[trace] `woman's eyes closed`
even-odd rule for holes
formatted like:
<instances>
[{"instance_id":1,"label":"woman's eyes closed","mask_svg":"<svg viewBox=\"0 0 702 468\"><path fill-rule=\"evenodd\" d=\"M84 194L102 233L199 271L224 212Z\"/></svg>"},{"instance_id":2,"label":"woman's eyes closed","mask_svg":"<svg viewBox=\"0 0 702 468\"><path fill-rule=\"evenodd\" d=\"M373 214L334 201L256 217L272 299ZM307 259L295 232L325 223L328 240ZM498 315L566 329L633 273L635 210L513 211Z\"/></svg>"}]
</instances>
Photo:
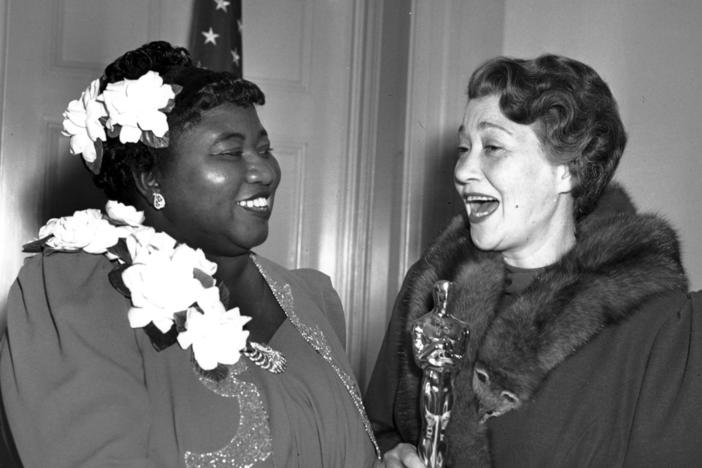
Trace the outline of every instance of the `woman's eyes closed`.
<instances>
[{"instance_id":1,"label":"woman's eyes closed","mask_svg":"<svg viewBox=\"0 0 702 468\"><path fill-rule=\"evenodd\" d=\"M244 154L242 149L228 149L216 153L216 155L220 156L235 157L240 157Z\"/></svg>"},{"instance_id":2,"label":"woman's eyes closed","mask_svg":"<svg viewBox=\"0 0 702 468\"><path fill-rule=\"evenodd\" d=\"M499 154L504 148L500 144L489 142L482 145L482 152L489 156ZM460 157L471 152L471 147L466 145L462 145L457 148L457 153L458 157Z\"/></svg>"},{"instance_id":3,"label":"woman's eyes closed","mask_svg":"<svg viewBox=\"0 0 702 468\"><path fill-rule=\"evenodd\" d=\"M264 146L266 147L262 147L257 150L258 154L264 157L267 157L271 155L274 149L269 146Z\"/></svg>"},{"instance_id":4,"label":"woman's eyes closed","mask_svg":"<svg viewBox=\"0 0 702 468\"><path fill-rule=\"evenodd\" d=\"M224 149L213 153L217 156L232 157L242 157L244 154L244 148L231 148L229 149ZM264 157L270 156L273 150L269 146L265 146L255 150L258 155Z\"/></svg>"},{"instance_id":5,"label":"woman's eyes closed","mask_svg":"<svg viewBox=\"0 0 702 468\"><path fill-rule=\"evenodd\" d=\"M496 142L490 141L488 141L483 144L483 150L486 155L490 156L499 154L503 149L504 149L502 145Z\"/></svg>"},{"instance_id":6,"label":"woman's eyes closed","mask_svg":"<svg viewBox=\"0 0 702 468\"><path fill-rule=\"evenodd\" d=\"M501 148L497 146L493 145L488 145L484 147L486 153L490 154L500 150Z\"/></svg>"}]
</instances>

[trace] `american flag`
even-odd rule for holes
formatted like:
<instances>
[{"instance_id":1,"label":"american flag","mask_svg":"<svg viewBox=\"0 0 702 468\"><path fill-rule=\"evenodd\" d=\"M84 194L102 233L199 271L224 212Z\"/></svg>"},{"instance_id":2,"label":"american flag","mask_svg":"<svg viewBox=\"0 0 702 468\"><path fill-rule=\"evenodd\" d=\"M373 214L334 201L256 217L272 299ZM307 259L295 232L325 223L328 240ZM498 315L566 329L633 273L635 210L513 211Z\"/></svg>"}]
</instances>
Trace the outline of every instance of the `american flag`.
<instances>
[{"instance_id":1,"label":"american flag","mask_svg":"<svg viewBox=\"0 0 702 468\"><path fill-rule=\"evenodd\" d=\"M243 76L242 27L242 0L195 0L189 47L195 63L202 67L218 71L228 71L234 73L238 78Z\"/></svg>"}]
</instances>

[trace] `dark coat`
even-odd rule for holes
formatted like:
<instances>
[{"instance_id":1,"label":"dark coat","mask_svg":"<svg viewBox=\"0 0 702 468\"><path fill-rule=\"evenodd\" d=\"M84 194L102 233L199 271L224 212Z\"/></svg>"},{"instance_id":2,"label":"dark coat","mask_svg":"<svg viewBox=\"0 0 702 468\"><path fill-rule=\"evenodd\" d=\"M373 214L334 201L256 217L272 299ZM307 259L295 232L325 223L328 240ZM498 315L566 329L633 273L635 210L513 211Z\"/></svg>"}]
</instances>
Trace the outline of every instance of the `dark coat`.
<instances>
[{"instance_id":1,"label":"dark coat","mask_svg":"<svg viewBox=\"0 0 702 468\"><path fill-rule=\"evenodd\" d=\"M675 232L659 217L636 214L627 196L618 187L610 190L596 211L577 224L577 245L555 264L545 269L512 303L500 305L504 287L504 268L500 254L480 251L471 242L464 218L458 216L408 273L396 304L366 397L367 409L384 451L401 441L417 443L419 428L418 393L421 374L412 357L407 323L431 308L431 285L438 279L451 279L455 284L449 306L450 312L469 323L470 337L467 354L456 380L456 401L447 432L450 466L693 466L702 456L702 322L699 312L702 295L688 295ZM491 412L498 416L479 422ZM476 379L476 368L486 379Z\"/></svg>"}]
</instances>

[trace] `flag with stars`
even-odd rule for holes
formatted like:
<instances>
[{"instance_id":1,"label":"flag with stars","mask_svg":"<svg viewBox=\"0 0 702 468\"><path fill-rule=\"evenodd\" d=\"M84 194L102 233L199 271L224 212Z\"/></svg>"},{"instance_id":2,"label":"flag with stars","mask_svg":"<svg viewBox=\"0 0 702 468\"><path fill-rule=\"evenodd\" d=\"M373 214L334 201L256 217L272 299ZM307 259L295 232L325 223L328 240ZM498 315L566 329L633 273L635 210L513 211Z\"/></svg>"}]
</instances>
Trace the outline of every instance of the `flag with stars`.
<instances>
[{"instance_id":1,"label":"flag with stars","mask_svg":"<svg viewBox=\"0 0 702 468\"><path fill-rule=\"evenodd\" d=\"M243 76L242 33L242 0L195 0L194 6L189 48L195 63L199 66L218 71L228 71L234 73L238 78Z\"/></svg>"}]
</instances>

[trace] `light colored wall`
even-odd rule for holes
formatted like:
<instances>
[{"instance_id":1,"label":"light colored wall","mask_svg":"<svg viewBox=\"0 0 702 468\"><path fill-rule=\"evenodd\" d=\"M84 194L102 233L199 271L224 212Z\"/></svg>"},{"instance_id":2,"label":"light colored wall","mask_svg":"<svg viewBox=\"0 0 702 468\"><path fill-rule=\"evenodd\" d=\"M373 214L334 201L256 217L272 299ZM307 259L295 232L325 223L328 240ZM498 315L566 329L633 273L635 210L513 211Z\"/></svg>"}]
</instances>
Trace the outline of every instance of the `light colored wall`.
<instances>
[{"instance_id":1,"label":"light colored wall","mask_svg":"<svg viewBox=\"0 0 702 468\"><path fill-rule=\"evenodd\" d=\"M570 56L593 66L609 84L619 103L623 120L629 136L629 142L616 177L628 188L640 210L656 212L669 220L678 229L682 242L684 263L690 277L692 289L702 289L702 96L702 28L698 27L702 19L702 3L698 0L506 0L503 54L529 58L546 51Z\"/></svg>"}]
</instances>

